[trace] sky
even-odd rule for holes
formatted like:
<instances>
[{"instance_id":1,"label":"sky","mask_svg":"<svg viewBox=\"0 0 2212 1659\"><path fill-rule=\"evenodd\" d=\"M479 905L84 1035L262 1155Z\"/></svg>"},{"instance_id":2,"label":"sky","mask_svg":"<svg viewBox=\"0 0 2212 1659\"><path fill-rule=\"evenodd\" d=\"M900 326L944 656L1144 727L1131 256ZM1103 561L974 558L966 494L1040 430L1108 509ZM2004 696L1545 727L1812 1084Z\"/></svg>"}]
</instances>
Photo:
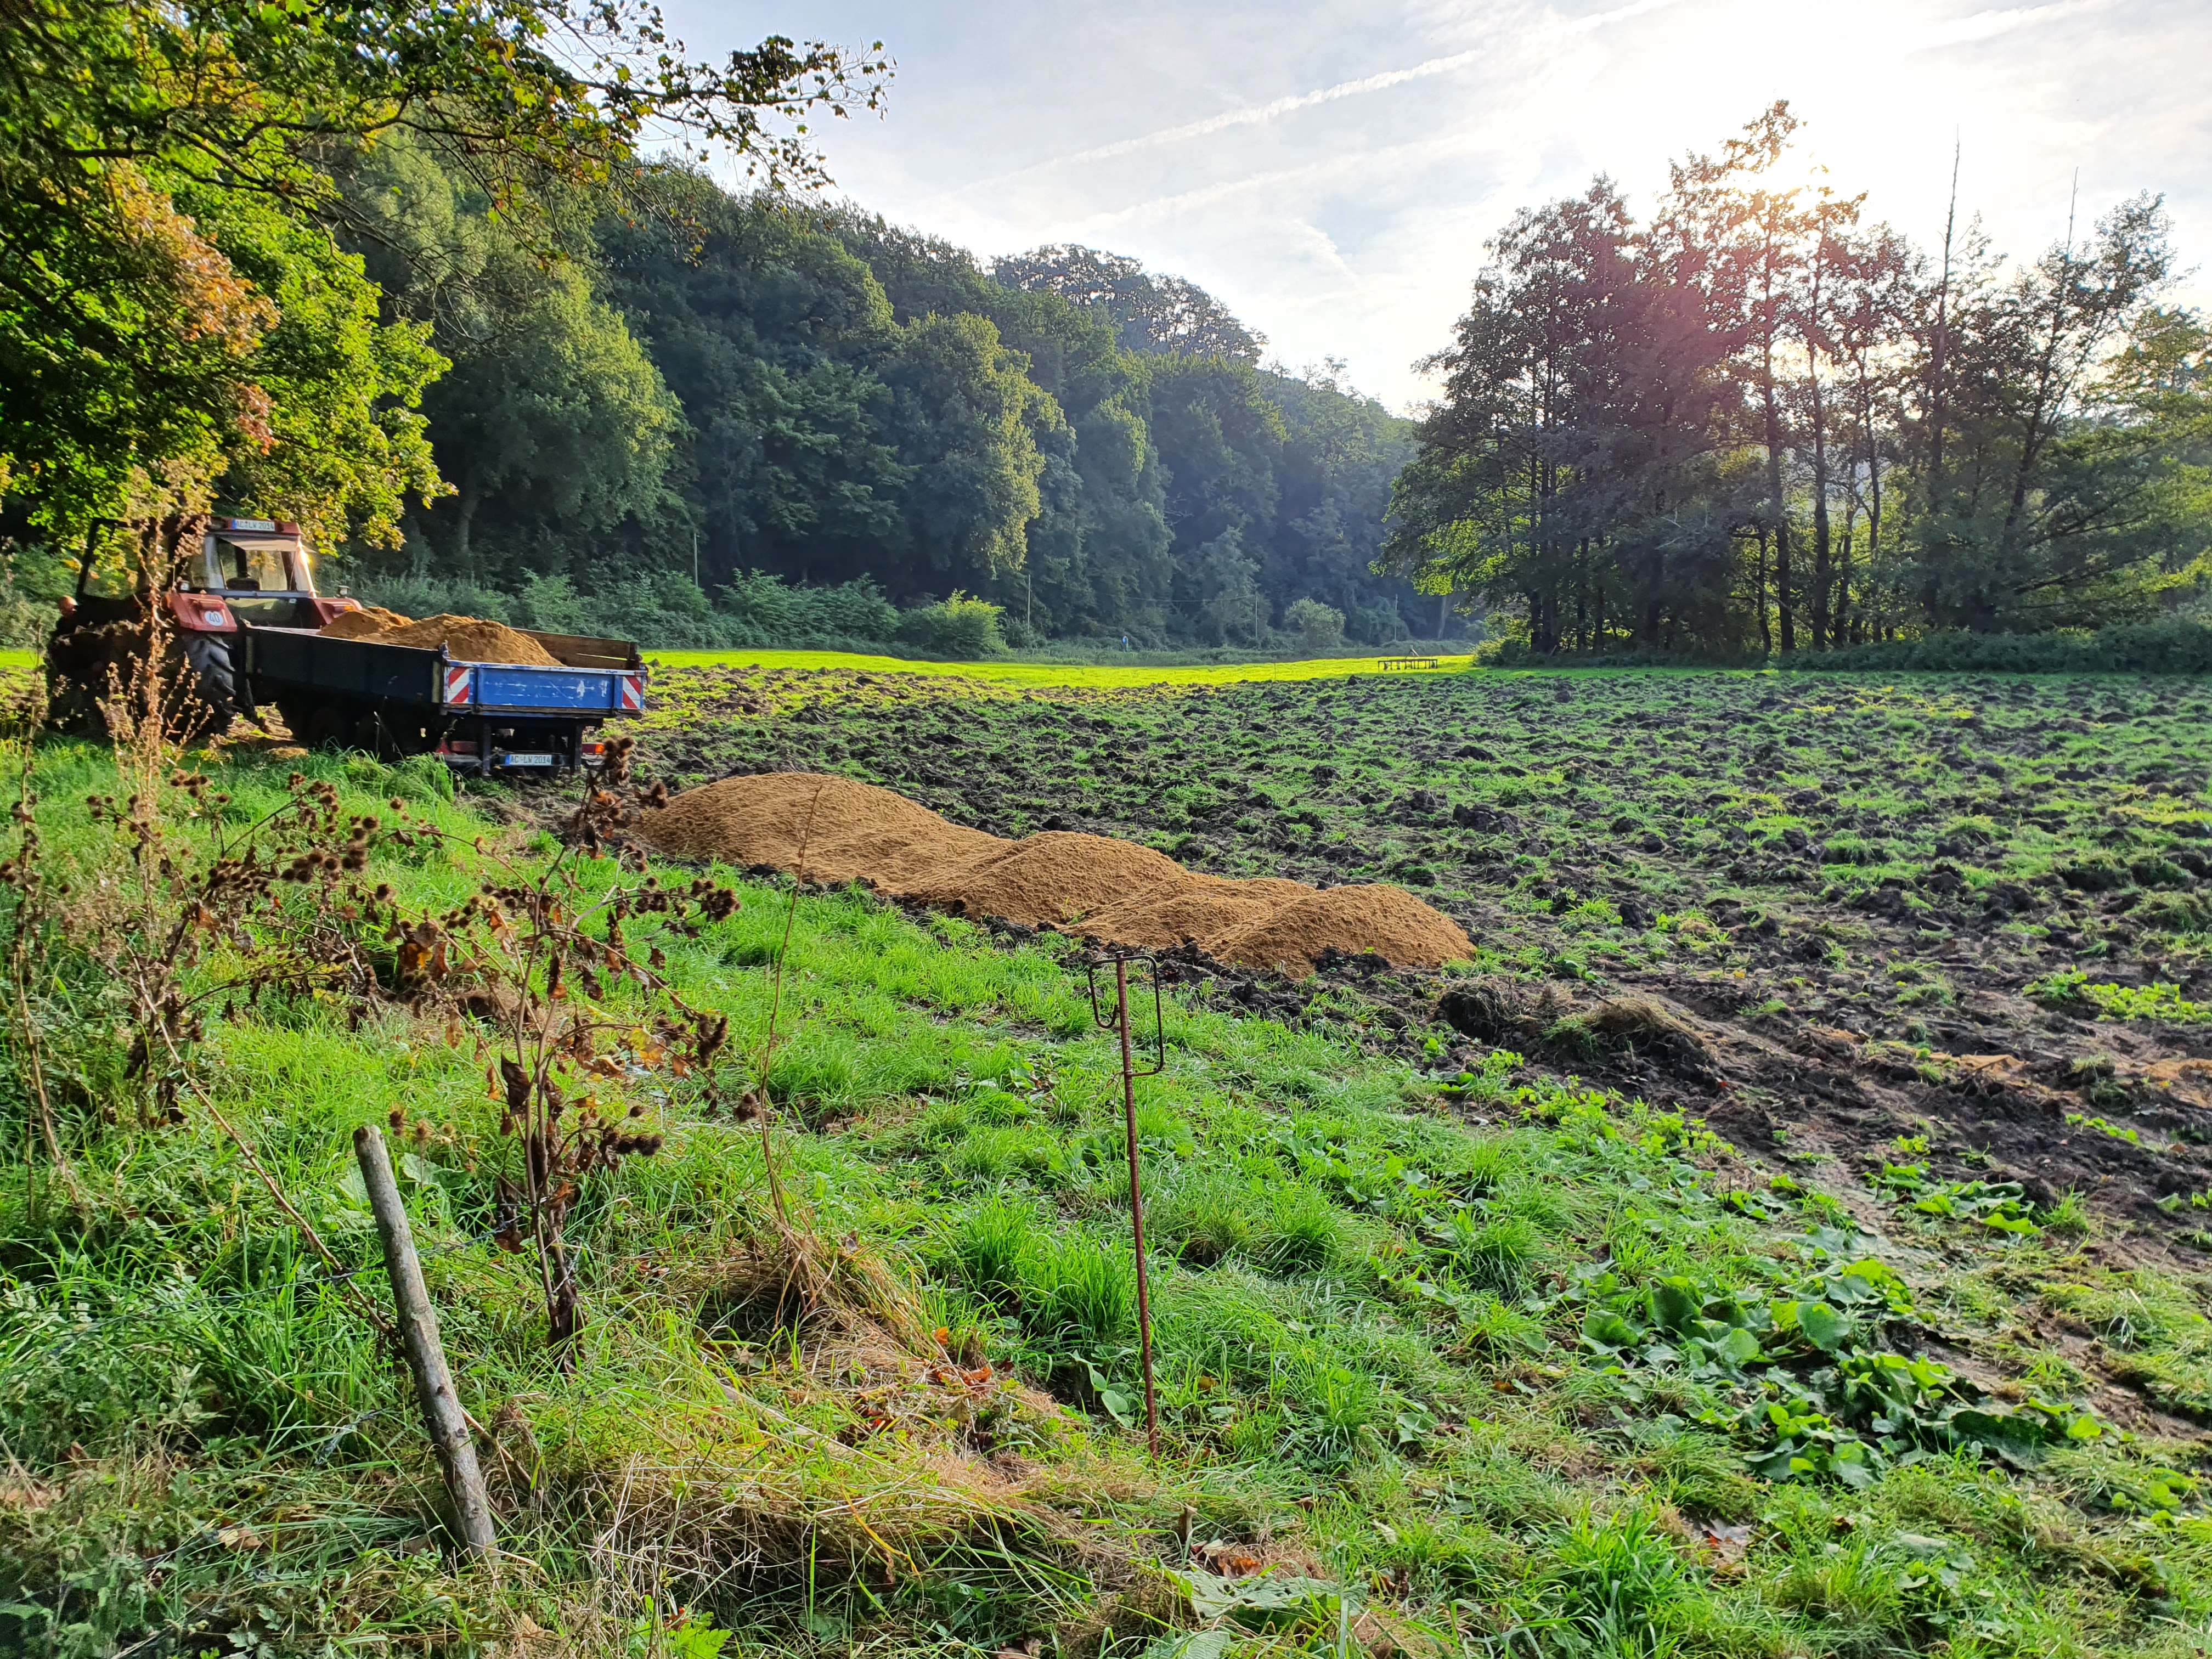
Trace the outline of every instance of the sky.
<instances>
[{"instance_id":1,"label":"sky","mask_svg":"<svg viewBox=\"0 0 2212 1659\"><path fill-rule=\"evenodd\" d=\"M1802 118L1799 165L1928 246L1941 242L1956 144L1960 220L1979 214L1997 249L2025 259L2064 235L2076 183L2081 224L2138 191L2163 193L2173 220L2185 302L2212 301L2212 0L2062 0L2019 6L1868 0L1841 5L1770 0L1281 0L1272 5L1132 0L1105 7L1058 0L674 0L668 17L696 54L717 53L775 33L864 47L879 40L897 65L884 113L814 124L838 196L988 257L1064 241L1106 248L1200 283L1268 339L1267 356L1294 372L1340 357L1352 386L1407 410L1434 391L1416 362L1447 344L1490 240L1517 209L1577 192L1603 172L1645 209L1666 184L1668 159L1717 147L1778 97Z\"/></svg>"}]
</instances>

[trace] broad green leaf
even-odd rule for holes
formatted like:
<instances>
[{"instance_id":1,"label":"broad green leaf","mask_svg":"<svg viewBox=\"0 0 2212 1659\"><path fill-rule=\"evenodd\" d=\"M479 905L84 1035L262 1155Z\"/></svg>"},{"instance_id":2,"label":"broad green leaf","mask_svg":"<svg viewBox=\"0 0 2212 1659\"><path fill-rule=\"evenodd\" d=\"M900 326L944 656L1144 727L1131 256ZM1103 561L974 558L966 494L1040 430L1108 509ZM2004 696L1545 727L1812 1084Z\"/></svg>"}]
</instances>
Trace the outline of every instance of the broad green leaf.
<instances>
[{"instance_id":1,"label":"broad green leaf","mask_svg":"<svg viewBox=\"0 0 2212 1659\"><path fill-rule=\"evenodd\" d=\"M1668 1329L1679 1331L1686 1328L1701 1312L1702 1300L1695 1295L1690 1281L1682 1277L1663 1279L1653 1286L1650 1292L1651 1312L1656 1323Z\"/></svg>"},{"instance_id":2,"label":"broad green leaf","mask_svg":"<svg viewBox=\"0 0 2212 1659\"><path fill-rule=\"evenodd\" d=\"M1721 1345L1729 1358L1738 1364L1750 1364L1765 1358L1759 1342L1749 1330L1738 1327L1730 1329Z\"/></svg>"},{"instance_id":3,"label":"broad green leaf","mask_svg":"<svg viewBox=\"0 0 2212 1659\"><path fill-rule=\"evenodd\" d=\"M1595 1344L1609 1348L1621 1348L1633 1346L1643 1334L1620 1314L1605 1310L1591 1310L1585 1316L1582 1328L1583 1336Z\"/></svg>"},{"instance_id":4,"label":"broad green leaf","mask_svg":"<svg viewBox=\"0 0 2212 1659\"><path fill-rule=\"evenodd\" d=\"M1807 1340L1825 1352L1834 1352L1840 1347L1848 1333L1848 1322L1838 1311L1824 1302L1800 1302L1796 1306L1796 1323Z\"/></svg>"}]
</instances>

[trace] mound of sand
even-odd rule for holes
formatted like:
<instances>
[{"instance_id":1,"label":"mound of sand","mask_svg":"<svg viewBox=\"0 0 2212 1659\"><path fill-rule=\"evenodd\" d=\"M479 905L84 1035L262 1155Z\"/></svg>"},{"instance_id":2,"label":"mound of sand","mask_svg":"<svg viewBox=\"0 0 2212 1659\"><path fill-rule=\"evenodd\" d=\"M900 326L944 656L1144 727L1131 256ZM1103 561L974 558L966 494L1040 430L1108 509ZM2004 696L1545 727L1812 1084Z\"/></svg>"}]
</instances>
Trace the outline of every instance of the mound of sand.
<instances>
[{"instance_id":1,"label":"mound of sand","mask_svg":"<svg viewBox=\"0 0 2212 1659\"><path fill-rule=\"evenodd\" d=\"M385 633L410 625L413 619L379 606L364 605L358 609L344 612L319 631L323 636L341 639L362 639L377 637Z\"/></svg>"},{"instance_id":2,"label":"mound of sand","mask_svg":"<svg viewBox=\"0 0 2212 1659\"><path fill-rule=\"evenodd\" d=\"M982 857L934 871L902 896L975 916L998 916L1029 926L1072 923L1129 894L1202 881L1167 856L1140 845L1077 832L1047 832L1012 842L994 838L994 848Z\"/></svg>"},{"instance_id":3,"label":"mound of sand","mask_svg":"<svg viewBox=\"0 0 2212 1659\"><path fill-rule=\"evenodd\" d=\"M453 614L441 614L417 621L374 605L344 613L319 631L325 637L375 640L381 643L432 649L442 647L458 661L552 667L562 666L559 660L527 634L493 621Z\"/></svg>"},{"instance_id":4,"label":"mound of sand","mask_svg":"<svg viewBox=\"0 0 2212 1659\"><path fill-rule=\"evenodd\" d=\"M1395 965L1433 966L1472 954L1471 944L1457 924L1401 888L1380 884L1343 886L1310 891L1266 916L1219 937L1207 946L1218 958L1247 967L1295 971L1298 965L1313 963L1330 948L1352 955L1370 951Z\"/></svg>"},{"instance_id":5,"label":"mound of sand","mask_svg":"<svg viewBox=\"0 0 2212 1659\"><path fill-rule=\"evenodd\" d=\"M557 659L527 635L496 622L451 614L440 614L377 635L380 643L434 649L442 646L456 660L554 667L562 666Z\"/></svg>"},{"instance_id":6,"label":"mound of sand","mask_svg":"<svg viewBox=\"0 0 2212 1659\"><path fill-rule=\"evenodd\" d=\"M1047 832L1012 842L960 826L890 791L825 775L782 773L733 778L678 795L644 823L642 838L672 855L798 871L819 882L865 881L888 894L974 916L1067 927L1102 941L1160 950L1193 941L1218 959L1253 969L1304 973L1329 950L1376 953L1397 966L1432 967L1472 954L1470 941L1455 922L1400 888L1369 885L1320 890L1281 878L1228 880L1194 872L1144 846L1081 833Z\"/></svg>"},{"instance_id":7,"label":"mound of sand","mask_svg":"<svg viewBox=\"0 0 2212 1659\"><path fill-rule=\"evenodd\" d=\"M826 882L864 880L901 897L934 871L987 857L1009 844L988 834L963 828L895 793L842 778L814 774L775 773L730 779L678 794L648 819L644 836L660 850L679 856L799 871L810 879Z\"/></svg>"},{"instance_id":8,"label":"mound of sand","mask_svg":"<svg viewBox=\"0 0 2212 1659\"><path fill-rule=\"evenodd\" d=\"M1185 880L1175 885L1133 892L1090 913L1084 920L1083 931L1115 942L1152 949L1170 949L1192 939L1212 951L1212 942L1269 917L1286 904L1316 891L1304 884L1281 878L1224 879L1185 873Z\"/></svg>"}]
</instances>

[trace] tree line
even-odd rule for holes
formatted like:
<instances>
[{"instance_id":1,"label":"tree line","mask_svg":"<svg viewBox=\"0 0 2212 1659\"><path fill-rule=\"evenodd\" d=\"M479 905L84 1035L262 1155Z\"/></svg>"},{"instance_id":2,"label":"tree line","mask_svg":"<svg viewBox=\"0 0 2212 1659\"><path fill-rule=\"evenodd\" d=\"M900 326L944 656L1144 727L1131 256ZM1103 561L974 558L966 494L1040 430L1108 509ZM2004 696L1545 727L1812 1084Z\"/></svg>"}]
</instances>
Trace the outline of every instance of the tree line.
<instances>
[{"instance_id":1,"label":"tree line","mask_svg":"<svg viewBox=\"0 0 2212 1659\"><path fill-rule=\"evenodd\" d=\"M1339 386L1332 368L1298 378L1258 366L1261 343L1200 289L1091 249L1051 247L986 266L964 251L861 211L764 191L737 196L684 169L636 170L619 202L579 194L562 260L550 269L501 225L480 187L424 144L380 143L344 174L345 227L392 320L420 327L452 366L423 392L427 437L452 493L405 514L398 545L363 560L375 579L430 574L511 592L555 579L591 594L656 573L680 574L738 611L748 575L811 587L867 582L900 607L967 594L995 601L1016 639L1128 635L1135 641L1266 645L1302 599L1327 604L1360 640L1403 638L1415 593L1404 579L1376 573L1391 483L1411 452L1409 423ZM1423 603L1421 621L1432 631L1445 613Z\"/></svg>"},{"instance_id":2,"label":"tree line","mask_svg":"<svg viewBox=\"0 0 2212 1659\"><path fill-rule=\"evenodd\" d=\"M1641 222L1612 180L1601 177L1582 196L1520 212L1496 240L1451 345L1431 361L1445 389L1419 425L1418 454L1399 481L1385 563L1428 586L1456 586L1504 610L1534 651L1747 653L1829 650L1944 630L2025 633L2142 621L2203 598L2212 567L2212 337L2196 314L2160 303L2174 270L2166 215L2152 196L2124 202L2026 264L2010 264L1954 211L1939 250L1922 250L1826 182L1790 183L1796 119L1778 102L1719 149L1673 164L1668 190Z\"/></svg>"}]
</instances>

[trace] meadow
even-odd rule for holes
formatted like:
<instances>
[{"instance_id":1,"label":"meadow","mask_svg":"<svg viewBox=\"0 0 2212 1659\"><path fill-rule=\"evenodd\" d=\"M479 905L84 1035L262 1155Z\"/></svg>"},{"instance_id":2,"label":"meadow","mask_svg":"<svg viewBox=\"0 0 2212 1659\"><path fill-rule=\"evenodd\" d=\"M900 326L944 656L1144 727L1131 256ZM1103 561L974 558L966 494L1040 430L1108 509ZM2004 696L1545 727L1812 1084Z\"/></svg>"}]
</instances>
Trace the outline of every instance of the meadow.
<instances>
[{"instance_id":1,"label":"meadow","mask_svg":"<svg viewBox=\"0 0 2212 1659\"><path fill-rule=\"evenodd\" d=\"M937 662L835 651L763 648L717 651L656 650L645 653L656 669L900 674L951 678L990 685L1132 690L1160 685L1204 685L1336 679L1358 676L1464 669L1471 661L1466 655L1402 658L1351 657L1252 661L1212 665L1147 661L1140 653L1127 663L1032 662L1016 659ZM1432 665L1429 668L1383 669L1382 663L1405 661Z\"/></svg>"},{"instance_id":2,"label":"meadow","mask_svg":"<svg viewBox=\"0 0 2212 1659\"><path fill-rule=\"evenodd\" d=\"M0 1644L51 1652L1249 1656L2191 1654L2212 1622L2212 1526L2202 1499L2212 1372L2203 1262L2197 829L2204 821L2203 705L2189 682L1880 683L1760 676L1454 674L1106 690L719 668L659 673L641 744L644 775L678 784L754 765L815 766L870 778L1002 834L1059 824L1140 836L1206 870L1406 882L1469 923L1480 958L1428 977L1351 960L1293 983L1170 959L1163 1074L1137 1085L1164 1451L1146 1455L1115 1048L1094 1025L1074 942L746 873L653 866L662 890L729 882L734 911L649 935L670 985L730 1027L721 1059L690 1076L617 1065L592 1085L665 1139L580 1181L568 1227L585 1318L568 1364L550 1351L534 1253L499 1247L514 1153L487 1048L496 1012L476 988L217 997L178 1067L137 1056L108 935L135 876L128 826L86 805L131 784L109 750L43 740L25 754L44 870L77 896L15 986L0 1218ZM324 787L345 822L384 821L347 875L404 933L559 856L548 794L464 791L425 764L271 756L241 743L155 787L174 863ZM349 1297L386 1297L349 1137L398 1114L404 1188L501 1514L501 1566L464 1571L440 1547L436 1473L400 1371ZM35 1032L67 1169L33 1136L25 1032ZM300 930L352 925L305 889L276 901ZM609 980L581 993L623 1018L640 994ZM641 878L585 858L580 892ZM327 1242L319 1261L270 1185Z\"/></svg>"}]
</instances>

